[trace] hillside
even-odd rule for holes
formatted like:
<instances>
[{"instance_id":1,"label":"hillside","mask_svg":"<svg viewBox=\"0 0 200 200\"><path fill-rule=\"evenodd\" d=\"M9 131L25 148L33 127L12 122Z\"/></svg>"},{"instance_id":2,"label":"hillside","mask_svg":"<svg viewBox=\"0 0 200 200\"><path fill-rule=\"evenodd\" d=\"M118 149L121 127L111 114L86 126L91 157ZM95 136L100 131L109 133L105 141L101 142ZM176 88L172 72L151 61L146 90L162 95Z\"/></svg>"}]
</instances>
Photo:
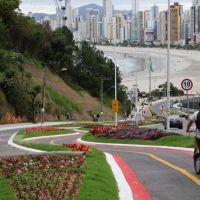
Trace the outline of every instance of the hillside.
<instances>
[{"instance_id":1,"label":"hillside","mask_svg":"<svg viewBox=\"0 0 200 200\"><path fill-rule=\"evenodd\" d=\"M32 18L26 17L21 13L16 11L19 8L20 0L3 0L0 4L0 122L5 123L25 121L31 121L33 122L40 121L41 110L45 107L45 120L78 119L91 119L92 113L100 113L100 104L98 99L100 95L100 81L106 78L106 81L103 83L104 91L108 91L104 97L106 97L106 104L110 106L113 97L115 92L113 85L115 80L115 65L111 59L107 59L103 53L94 46L84 41L79 47L74 43L73 35L67 27L62 27L52 31L47 23L41 24L37 24ZM123 104L126 95L125 88L121 83L122 79L118 67L117 68L118 100ZM110 108L104 108L105 117L112 119L112 114ZM45 82L43 79L45 70L47 75Z\"/></svg>"},{"instance_id":2,"label":"hillside","mask_svg":"<svg viewBox=\"0 0 200 200\"><path fill-rule=\"evenodd\" d=\"M83 90L81 91L77 91L72 88L68 85L58 76L54 74L50 71L48 69L47 76L47 85L51 86L54 90L63 95L67 97L74 102L79 106L82 112L81 113L77 113L77 112L72 113L76 119L86 119L90 120L93 113L100 113L100 109L101 107L99 99L91 96L88 92ZM35 65L29 65L28 64L27 69L31 71L34 77L37 77L37 81L42 83L43 79L43 70L34 66ZM111 108L104 106L103 109L104 111L104 115L105 119L109 119L110 120L114 116L112 113ZM63 119L66 117L62 115Z\"/></svg>"}]
</instances>

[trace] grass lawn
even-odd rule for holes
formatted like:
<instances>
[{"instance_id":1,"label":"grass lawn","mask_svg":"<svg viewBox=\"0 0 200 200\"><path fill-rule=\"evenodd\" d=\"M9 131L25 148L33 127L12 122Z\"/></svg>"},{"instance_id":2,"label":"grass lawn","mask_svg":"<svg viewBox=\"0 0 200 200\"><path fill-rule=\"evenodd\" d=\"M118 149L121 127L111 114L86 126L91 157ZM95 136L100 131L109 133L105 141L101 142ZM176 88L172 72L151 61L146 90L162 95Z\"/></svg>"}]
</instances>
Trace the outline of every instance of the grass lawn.
<instances>
[{"instance_id":1,"label":"grass lawn","mask_svg":"<svg viewBox=\"0 0 200 200\"><path fill-rule=\"evenodd\" d=\"M118 189L117 184L114 177L111 169L109 165L106 161L105 155L100 151L94 148L92 153L86 153L86 165L84 169L84 179L77 197L74 199L79 200L103 200L101 199L110 200L119 200L118 193ZM17 134L14 140L16 143L24 145L33 148L46 151L66 151L70 149L60 145L56 145L42 144L25 141L21 141L23 133L21 132ZM10 187L4 177L0 176L0 200L14 200L15 197Z\"/></svg>"},{"instance_id":2,"label":"grass lawn","mask_svg":"<svg viewBox=\"0 0 200 200\"><path fill-rule=\"evenodd\" d=\"M119 199L118 194L118 190L116 182L111 170L110 166L107 163L105 159L105 155L100 151L96 149L93 149L93 153L90 153L86 155L87 164L85 174L84 180L77 198L75 199L80 200L117 200Z\"/></svg>"},{"instance_id":3,"label":"grass lawn","mask_svg":"<svg viewBox=\"0 0 200 200\"><path fill-rule=\"evenodd\" d=\"M31 133L26 133L23 131L18 132L17 135L20 136L20 139L32 138L33 137L48 136L57 135L61 135L65 134L74 133L74 131L72 130L60 130L56 131L39 131Z\"/></svg>"},{"instance_id":4,"label":"grass lawn","mask_svg":"<svg viewBox=\"0 0 200 200\"><path fill-rule=\"evenodd\" d=\"M6 179L7 178L5 178L2 176L0 176L0 199L3 200L15 200L16 198L13 191L11 187L8 183Z\"/></svg>"},{"instance_id":5,"label":"grass lawn","mask_svg":"<svg viewBox=\"0 0 200 200\"><path fill-rule=\"evenodd\" d=\"M167 146L180 147L193 148L194 146L194 138L189 137L185 136L171 136L163 137L159 139L151 141L147 140L129 139L119 139L113 138L97 137L93 135L90 133L89 133L82 137L83 140L88 141L95 142L108 143L131 144L148 145Z\"/></svg>"}]
</instances>

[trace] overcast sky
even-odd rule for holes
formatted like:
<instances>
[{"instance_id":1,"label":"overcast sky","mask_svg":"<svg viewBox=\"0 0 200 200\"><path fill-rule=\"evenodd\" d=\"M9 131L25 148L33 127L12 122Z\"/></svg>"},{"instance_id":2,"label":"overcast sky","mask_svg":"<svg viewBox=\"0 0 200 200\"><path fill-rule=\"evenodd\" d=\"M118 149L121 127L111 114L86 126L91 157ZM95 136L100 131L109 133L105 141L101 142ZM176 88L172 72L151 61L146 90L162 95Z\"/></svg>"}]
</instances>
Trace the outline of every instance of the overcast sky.
<instances>
[{"instance_id":1,"label":"overcast sky","mask_svg":"<svg viewBox=\"0 0 200 200\"><path fill-rule=\"evenodd\" d=\"M38 12L47 13L55 13L55 7L54 0L21 0L22 3L21 3L20 7L23 13L27 14L30 11L34 13ZM167 4L168 0L139 0L140 2L140 10L145 10L149 9L152 5L157 4L160 8L160 10L163 10L167 8ZM132 7L132 0L113 0L113 4L115 9L122 10L127 9L125 10L130 10ZM95 3L101 5L102 5L102 0L71 0L72 5L73 7L77 7L91 3ZM189 8L192 4L192 0L181 0L178 2L184 6L184 10L189 9ZM176 2L178 1L176 0L171 0L171 3Z\"/></svg>"}]
</instances>

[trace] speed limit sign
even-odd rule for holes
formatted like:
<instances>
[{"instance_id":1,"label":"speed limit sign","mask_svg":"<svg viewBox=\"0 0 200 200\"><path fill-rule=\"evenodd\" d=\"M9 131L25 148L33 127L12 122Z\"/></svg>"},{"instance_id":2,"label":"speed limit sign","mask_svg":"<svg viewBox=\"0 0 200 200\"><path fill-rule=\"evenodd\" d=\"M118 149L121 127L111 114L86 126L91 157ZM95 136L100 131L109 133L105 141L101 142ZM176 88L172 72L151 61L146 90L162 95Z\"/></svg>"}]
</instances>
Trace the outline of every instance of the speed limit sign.
<instances>
[{"instance_id":1,"label":"speed limit sign","mask_svg":"<svg viewBox=\"0 0 200 200\"><path fill-rule=\"evenodd\" d=\"M191 90L193 86L193 82L189 79L184 79L181 84L182 89L187 91Z\"/></svg>"}]
</instances>

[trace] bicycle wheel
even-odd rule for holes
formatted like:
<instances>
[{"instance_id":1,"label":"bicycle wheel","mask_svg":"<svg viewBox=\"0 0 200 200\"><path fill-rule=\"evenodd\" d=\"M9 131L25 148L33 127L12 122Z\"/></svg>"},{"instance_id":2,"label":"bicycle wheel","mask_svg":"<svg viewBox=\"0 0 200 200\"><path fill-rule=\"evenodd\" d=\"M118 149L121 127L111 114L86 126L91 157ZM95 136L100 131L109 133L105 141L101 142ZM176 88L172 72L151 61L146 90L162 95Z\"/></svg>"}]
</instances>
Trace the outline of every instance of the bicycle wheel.
<instances>
[{"instance_id":1,"label":"bicycle wheel","mask_svg":"<svg viewBox=\"0 0 200 200\"><path fill-rule=\"evenodd\" d=\"M200 173L200 154L196 154L198 155L195 155L194 162L194 168L197 175L199 175Z\"/></svg>"}]
</instances>

